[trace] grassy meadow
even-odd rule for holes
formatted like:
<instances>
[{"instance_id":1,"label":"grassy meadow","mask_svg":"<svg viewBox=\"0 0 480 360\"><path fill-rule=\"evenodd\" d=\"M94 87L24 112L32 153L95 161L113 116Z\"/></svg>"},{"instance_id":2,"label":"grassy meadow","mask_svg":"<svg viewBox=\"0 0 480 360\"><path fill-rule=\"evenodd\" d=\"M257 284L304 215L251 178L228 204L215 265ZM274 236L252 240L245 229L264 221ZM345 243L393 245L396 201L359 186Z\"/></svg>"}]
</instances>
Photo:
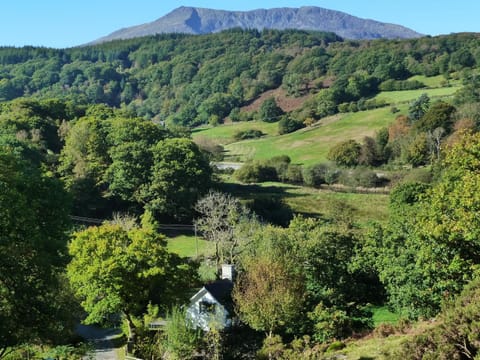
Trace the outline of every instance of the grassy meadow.
<instances>
[{"instance_id":1,"label":"grassy meadow","mask_svg":"<svg viewBox=\"0 0 480 360\"><path fill-rule=\"evenodd\" d=\"M167 249L171 252L175 253L182 257L189 257L193 258L199 256L209 255L213 251L212 244L205 240L199 236L196 237L192 235L178 235L180 236L170 237L167 240Z\"/></svg>"},{"instance_id":2,"label":"grassy meadow","mask_svg":"<svg viewBox=\"0 0 480 360\"><path fill-rule=\"evenodd\" d=\"M366 136L373 136L377 130L391 123L395 118L397 114L393 114L388 107L378 109L353 113L339 114L323 119L313 126L302 129L293 133L280 136L268 136L258 139L236 142L226 145L227 154L227 160L245 161L255 159L266 159L276 156L286 154L291 158L293 163L308 165L326 161L326 157L330 148L337 143L349 139L355 139L360 141ZM405 111L408 107L404 106L400 108Z\"/></svg>"},{"instance_id":3,"label":"grassy meadow","mask_svg":"<svg viewBox=\"0 0 480 360\"><path fill-rule=\"evenodd\" d=\"M432 99L441 98L445 97L452 96L462 87L460 86L450 86L452 87L431 88L411 90L395 91L385 91L378 94L375 98L378 100L383 100L390 104L408 103L416 99L425 93Z\"/></svg>"},{"instance_id":4,"label":"grassy meadow","mask_svg":"<svg viewBox=\"0 0 480 360\"><path fill-rule=\"evenodd\" d=\"M246 122L235 122L213 127L204 127L193 129L193 138L204 137L210 139L214 139L222 144L227 144L234 141L234 135L239 132L252 129L261 131L267 135L273 136L278 134L278 123L268 123L261 121L250 121Z\"/></svg>"},{"instance_id":5,"label":"grassy meadow","mask_svg":"<svg viewBox=\"0 0 480 360\"><path fill-rule=\"evenodd\" d=\"M227 179L223 185L223 190L243 200L250 200L256 198L266 198L270 199L279 198L291 209L294 214L327 218L335 217L333 212L338 211L338 207L333 206L330 204L338 204L341 209L342 206L351 208L353 212L353 221L360 225L365 225L371 221L385 222L388 218L388 210L389 196L385 194L370 193L366 194L361 193L337 192L326 189L318 189L274 182L267 182L259 184L240 184Z\"/></svg>"}]
</instances>

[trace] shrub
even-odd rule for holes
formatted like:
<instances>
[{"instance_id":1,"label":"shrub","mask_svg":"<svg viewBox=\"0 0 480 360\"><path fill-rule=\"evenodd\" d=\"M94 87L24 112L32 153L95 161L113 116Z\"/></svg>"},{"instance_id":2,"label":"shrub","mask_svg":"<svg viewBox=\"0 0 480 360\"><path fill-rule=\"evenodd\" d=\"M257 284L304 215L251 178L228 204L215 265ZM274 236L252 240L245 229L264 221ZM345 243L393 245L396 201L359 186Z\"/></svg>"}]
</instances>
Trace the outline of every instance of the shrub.
<instances>
[{"instance_id":1,"label":"shrub","mask_svg":"<svg viewBox=\"0 0 480 360\"><path fill-rule=\"evenodd\" d=\"M358 168L348 172L343 172L339 178L339 182L346 186L358 187L356 186L370 188L379 186L382 181L375 172L369 169L363 168Z\"/></svg>"},{"instance_id":2,"label":"shrub","mask_svg":"<svg viewBox=\"0 0 480 360\"><path fill-rule=\"evenodd\" d=\"M305 185L313 187L317 187L326 182L325 177L328 170L328 165L324 164L316 164L309 167L304 168L302 173Z\"/></svg>"},{"instance_id":3,"label":"shrub","mask_svg":"<svg viewBox=\"0 0 480 360\"><path fill-rule=\"evenodd\" d=\"M361 149L361 145L357 141L353 140L348 140L337 144L331 148L327 155L327 159L335 162L339 166L352 167L358 165Z\"/></svg>"},{"instance_id":4,"label":"shrub","mask_svg":"<svg viewBox=\"0 0 480 360\"><path fill-rule=\"evenodd\" d=\"M304 181L302 173L302 169L301 165L289 164L285 176L285 181L294 184L302 184Z\"/></svg>"},{"instance_id":5,"label":"shrub","mask_svg":"<svg viewBox=\"0 0 480 360\"><path fill-rule=\"evenodd\" d=\"M201 340L201 331L193 329L191 325L186 319L186 312L176 307L174 307L169 314L167 323L166 324L160 344L161 349L167 354L169 359L189 359L194 357L194 351L199 347Z\"/></svg>"},{"instance_id":6,"label":"shrub","mask_svg":"<svg viewBox=\"0 0 480 360\"><path fill-rule=\"evenodd\" d=\"M424 333L416 336L410 341L406 342L403 346L399 355L405 359L477 359L480 352L480 278L476 278L470 282L456 299L446 304L443 309L435 326Z\"/></svg>"},{"instance_id":7,"label":"shrub","mask_svg":"<svg viewBox=\"0 0 480 360\"><path fill-rule=\"evenodd\" d=\"M252 162L246 163L239 169L234 172L234 175L236 179L244 183L252 183L269 181L273 181L277 180L277 173L275 168L271 166L258 161L254 161Z\"/></svg>"},{"instance_id":8,"label":"shrub","mask_svg":"<svg viewBox=\"0 0 480 360\"><path fill-rule=\"evenodd\" d=\"M282 117L278 124L278 131L279 135L287 134L295 131L305 127L306 126L302 121L291 118L291 117L287 115Z\"/></svg>"},{"instance_id":9,"label":"shrub","mask_svg":"<svg viewBox=\"0 0 480 360\"><path fill-rule=\"evenodd\" d=\"M250 130L239 131L234 134L233 138L238 141L243 140L257 138L259 138L265 135L262 131L255 129L248 129Z\"/></svg>"},{"instance_id":10,"label":"shrub","mask_svg":"<svg viewBox=\"0 0 480 360\"><path fill-rule=\"evenodd\" d=\"M281 156L277 156L273 157L265 162L268 166L275 168L276 174L276 178L281 181L285 181L288 168L289 165L291 161L290 157L286 155L279 155Z\"/></svg>"}]
</instances>

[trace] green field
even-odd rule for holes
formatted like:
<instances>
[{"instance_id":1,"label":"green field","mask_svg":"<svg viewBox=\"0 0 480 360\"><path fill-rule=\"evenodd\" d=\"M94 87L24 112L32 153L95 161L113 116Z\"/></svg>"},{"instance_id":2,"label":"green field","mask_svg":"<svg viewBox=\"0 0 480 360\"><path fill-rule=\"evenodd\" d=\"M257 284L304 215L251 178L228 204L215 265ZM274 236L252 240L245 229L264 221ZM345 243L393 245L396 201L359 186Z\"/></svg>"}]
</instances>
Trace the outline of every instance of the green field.
<instances>
[{"instance_id":1,"label":"green field","mask_svg":"<svg viewBox=\"0 0 480 360\"><path fill-rule=\"evenodd\" d=\"M270 136L259 139L243 141L230 144L226 146L227 154L227 160L246 161L252 159L266 159L276 156L286 154L291 158L293 163L308 165L326 161L326 157L330 148L337 143L349 139L355 139L360 141L366 136L373 136L377 130L393 122L397 114L392 114L389 107L354 113L340 114L322 119L317 125L300 130L293 133L280 136ZM406 105L399 108L406 112ZM207 130L205 135L212 130Z\"/></svg>"},{"instance_id":2,"label":"green field","mask_svg":"<svg viewBox=\"0 0 480 360\"><path fill-rule=\"evenodd\" d=\"M416 75L411 77L407 80L411 81L415 81L415 80L420 82L427 86L429 88L438 88L445 87L447 81L443 75L439 75L431 77L429 77L422 75ZM455 86L459 84L459 81L450 79L447 83L451 86Z\"/></svg>"},{"instance_id":3,"label":"green field","mask_svg":"<svg viewBox=\"0 0 480 360\"><path fill-rule=\"evenodd\" d=\"M199 237L190 236L184 235L168 238L167 249L171 252L175 253L183 257L195 257L210 254L212 250L211 243Z\"/></svg>"},{"instance_id":4,"label":"green field","mask_svg":"<svg viewBox=\"0 0 480 360\"><path fill-rule=\"evenodd\" d=\"M374 98L378 100L383 100L390 104L396 104L410 102L416 99L425 93L431 98L438 98L451 96L455 94L455 92L459 90L462 86L450 86L452 87L447 87L427 89L408 90L402 91L386 91L382 92Z\"/></svg>"},{"instance_id":5,"label":"green field","mask_svg":"<svg viewBox=\"0 0 480 360\"><path fill-rule=\"evenodd\" d=\"M388 218L388 208L389 196L385 194L365 194L336 192L329 190L312 188L272 182L252 185L247 185L226 181L223 185L225 191L239 198L246 200L256 198L281 198L291 209L293 213L308 216L316 216L329 218L336 215L331 212L336 210L330 205L336 201L339 204L343 204L353 209L353 221L358 224L365 224L371 221L385 222Z\"/></svg>"},{"instance_id":6,"label":"green field","mask_svg":"<svg viewBox=\"0 0 480 360\"><path fill-rule=\"evenodd\" d=\"M230 142L234 141L234 135L240 131L251 130L259 130L268 135L278 135L278 123L268 123L261 121L249 121L247 122L237 122L214 127L197 128L193 130L193 138L204 137L218 140L219 143L226 144Z\"/></svg>"}]
</instances>

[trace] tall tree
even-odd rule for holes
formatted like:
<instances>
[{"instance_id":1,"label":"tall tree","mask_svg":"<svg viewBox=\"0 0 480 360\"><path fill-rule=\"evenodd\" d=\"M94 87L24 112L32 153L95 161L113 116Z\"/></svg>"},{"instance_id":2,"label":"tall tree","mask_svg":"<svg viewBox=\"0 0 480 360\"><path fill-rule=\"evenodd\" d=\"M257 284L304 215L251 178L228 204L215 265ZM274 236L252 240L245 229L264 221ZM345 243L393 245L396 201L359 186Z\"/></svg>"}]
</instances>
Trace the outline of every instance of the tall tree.
<instances>
[{"instance_id":1,"label":"tall tree","mask_svg":"<svg viewBox=\"0 0 480 360\"><path fill-rule=\"evenodd\" d=\"M244 241L247 234L250 233L245 227L256 228L257 221L253 214L235 198L228 194L221 193L216 191L210 191L207 195L201 198L195 205L195 209L199 216L195 221L196 226L202 232L204 237L215 244L215 259L218 270L221 263L226 261L231 264L235 264L240 247ZM240 228L243 234L238 233Z\"/></svg>"},{"instance_id":2,"label":"tall tree","mask_svg":"<svg viewBox=\"0 0 480 360\"><path fill-rule=\"evenodd\" d=\"M292 264L288 264L265 254L263 256L254 258L248 263L244 273L240 277L234 289L233 295L240 318L255 330L265 331L270 338L274 333L287 328L297 318L303 307L304 291L303 282L299 274L292 271Z\"/></svg>"},{"instance_id":3,"label":"tall tree","mask_svg":"<svg viewBox=\"0 0 480 360\"><path fill-rule=\"evenodd\" d=\"M66 232L69 227L69 200L60 183L54 179L43 175L36 167L18 159L3 148L0 148L0 230L0 294L0 359L9 348L29 341L46 340L54 340L61 326L59 322L64 321L63 334L68 333L68 321L63 316L61 303L61 288L59 275L65 265L66 245L67 241Z\"/></svg>"},{"instance_id":4,"label":"tall tree","mask_svg":"<svg viewBox=\"0 0 480 360\"><path fill-rule=\"evenodd\" d=\"M192 217L194 204L210 188L212 171L208 161L204 155L190 139L165 139L153 147L153 154L154 164L151 172L150 181L143 194L142 200L147 208L159 217L163 216L169 218L183 221Z\"/></svg>"},{"instance_id":5,"label":"tall tree","mask_svg":"<svg viewBox=\"0 0 480 360\"><path fill-rule=\"evenodd\" d=\"M165 239L151 230L135 228L129 230L119 225L105 224L99 227L92 227L75 234L69 247L69 252L72 258L67 268L68 277L72 287L82 302L82 306L88 313L85 323L89 324L106 322L113 316L119 313L123 314L131 330L130 337L134 326L133 318L145 313L149 302L166 307L186 295L181 291L188 288L193 277L193 272L179 257L167 251Z\"/></svg>"},{"instance_id":6,"label":"tall tree","mask_svg":"<svg viewBox=\"0 0 480 360\"><path fill-rule=\"evenodd\" d=\"M392 193L392 199L406 199L406 203L397 201L392 203L392 215L386 228L377 228L372 237L376 243L377 253L371 257L376 259L381 281L385 284L391 303L398 311L402 311L413 318L420 316L434 316L439 310L442 302L460 291L479 269L480 263L480 222L480 198L478 192L480 184L480 134L465 135L445 156L443 176L436 184L429 189L420 184L406 188L404 186Z\"/></svg>"},{"instance_id":7,"label":"tall tree","mask_svg":"<svg viewBox=\"0 0 480 360\"><path fill-rule=\"evenodd\" d=\"M259 110L259 116L262 121L269 122L269 123L278 121L279 120L281 115L283 115L283 110L278 106L276 101L274 97L270 97L263 102Z\"/></svg>"}]
</instances>

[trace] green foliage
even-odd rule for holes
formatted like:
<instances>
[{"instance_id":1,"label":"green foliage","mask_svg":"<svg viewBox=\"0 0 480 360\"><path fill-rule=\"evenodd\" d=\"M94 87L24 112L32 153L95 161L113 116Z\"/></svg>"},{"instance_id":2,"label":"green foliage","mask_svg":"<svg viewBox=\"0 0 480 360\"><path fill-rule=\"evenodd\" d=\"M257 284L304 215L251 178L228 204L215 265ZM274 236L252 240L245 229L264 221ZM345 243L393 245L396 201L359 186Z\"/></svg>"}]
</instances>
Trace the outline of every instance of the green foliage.
<instances>
[{"instance_id":1,"label":"green foliage","mask_svg":"<svg viewBox=\"0 0 480 360\"><path fill-rule=\"evenodd\" d=\"M477 278L467 285L460 295L446 304L442 310L434 327L421 334L417 335L411 340L403 344L399 356L406 359L470 359L477 358L480 350L480 325L479 310L480 292L479 281Z\"/></svg>"},{"instance_id":2,"label":"green foliage","mask_svg":"<svg viewBox=\"0 0 480 360\"><path fill-rule=\"evenodd\" d=\"M264 331L269 334L289 327L301 312L304 295L304 290L300 275L295 273L291 264L282 263L282 259L276 259L265 254L260 257L253 258L248 263L244 263L245 271L240 277L234 288L233 296L240 318L252 328L259 331Z\"/></svg>"},{"instance_id":3,"label":"green foliage","mask_svg":"<svg viewBox=\"0 0 480 360\"><path fill-rule=\"evenodd\" d=\"M390 194L390 207L392 211L402 211L403 206L411 206L420 201L422 197L430 187L430 186L424 183L416 182L406 182L401 184L400 184L393 188Z\"/></svg>"},{"instance_id":4,"label":"green foliage","mask_svg":"<svg viewBox=\"0 0 480 360\"><path fill-rule=\"evenodd\" d=\"M338 104L358 101L376 94L380 83L383 88L410 88L420 86L417 80L405 80L414 75L425 77L469 70L476 67L475 57L479 39L470 34L453 34L448 36L405 40L402 44L394 40L370 41L367 46L359 46L359 42L344 42L334 34L291 30L237 30L199 36L179 34L165 34L78 48L57 50L31 47L20 48L4 47L0 49L0 100L8 100L33 94L40 98L59 98L71 100L78 104L107 104L113 107L125 107L143 117L167 122L172 125L190 126L212 122L220 122L235 109L245 105L265 91L283 86L289 95L298 96L315 92L320 88L326 88L304 109L311 109L316 119L335 112Z\"/></svg>"},{"instance_id":5,"label":"green foliage","mask_svg":"<svg viewBox=\"0 0 480 360\"><path fill-rule=\"evenodd\" d=\"M264 101L260 107L258 115L259 119L263 121L271 123L272 122L277 122L279 119L282 114L283 116L283 110L278 106L274 97L270 97Z\"/></svg>"},{"instance_id":6,"label":"green foliage","mask_svg":"<svg viewBox=\"0 0 480 360\"><path fill-rule=\"evenodd\" d=\"M0 355L7 349L27 342L46 341L57 343L67 340L73 329L73 317L75 313L67 286L62 281L61 275L66 259L66 233L69 228L69 199L59 181L44 174L34 165L20 159L11 153L8 148L0 147L0 235Z\"/></svg>"},{"instance_id":7,"label":"green foliage","mask_svg":"<svg viewBox=\"0 0 480 360\"><path fill-rule=\"evenodd\" d=\"M409 184L403 185L392 193L392 212L389 223L384 229L377 228L370 234L370 258L375 258L375 266L378 270L380 279L384 284L388 293L390 304L399 312L414 318L420 316L431 317L439 311L440 304L450 296L461 291L465 283L471 279L478 267L479 256L477 215L478 211L478 163L480 158L478 149L480 140L478 135L467 135L446 154L443 177L427 191L427 186L420 184Z\"/></svg>"},{"instance_id":8,"label":"green foliage","mask_svg":"<svg viewBox=\"0 0 480 360\"><path fill-rule=\"evenodd\" d=\"M82 306L88 313L85 323L89 324L100 323L108 323L112 317L121 313L125 316L130 326L133 326L133 317L142 315L147 309L147 305L152 302L161 306L168 306L172 303L181 299L186 295L179 289L187 289L193 278L193 270L177 256L167 252L165 239L151 230L135 228L128 230L118 225L105 224L99 227L91 227L83 231L75 233L68 249L72 259L67 268L69 280L73 289L82 302Z\"/></svg>"},{"instance_id":9,"label":"green foliage","mask_svg":"<svg viewBox=\"0 0 480 360\"><path fill-rule=\"evenodd\" d=\"M382 180L379 178L374 170L363 168L356 168L348 172L344 171L339 175L338 182L346 186L357 187L362 187L371 188L376 187L382 184Z\"/></svg>"},{"instance_id":10,"label":"green foliage","mask_svg":"<svg viewBox=\"0 0 480 360\"><path fill-rule=\"evenodd\" d=\"M235 171L234 176L240 181L244 183L252 183L269 181L273 181L277 179L276 169L272 166L260 161L253 161L244 164L241 168Z\"/></svg>"},{"instance_id":11,"label":"green foliage","mask_svg":"<svg viewBox=\"0 0 480 360\"><path fill-rule=\"evenodd\" d=\"M419 133L411 139L407 145L403 155L405 161L415 167L423 165L426 165L429 161L431 153L430 151L429 140L426 133Z\"/></svg>"},{"instance_id":12,"label":"green foliage","mask_svg":"<svg viewBox=\"0 0 480 360\"><path fill-rule=\"evenodd\" d=\"M451 133L453 129L453 115L456 110L456 108L451 105L441 101L438 101L430 106L428 110L415 124L415 128L424 131L432 131L440 127L444 129L447 134Z\"/></svg>"},{"instance_id":13,"label":"green foliage","mask_svg":"<svg viewBox=\"0 0 480 360\"><path fill-rule=\"evenodd\" d=\"M379 89L382 91L396 91L411 90L423 88L425 87L425 84L417 80L398 80L390 79L383 82L379 85Z\"/></svg>"},{"instance_id":14,"label":"green foliage","mask_svg":"<svg viewBox=\"0 0 480 360\"><path fill-rule=\"evenodd\" d=\"M415 122L421 119L427 112L430 106L430 100L429 96L425 93L424 92L421 96L410 104L409 109L408 115L409 119L413 122Z\"/></svg>"},{"instance_id":15,"label":"green foliage","mask_svg":"<svg viewBox=\"0 0 480 360\"><path fill-rule=\"evenodd\" d=\"M278 124L279 127L278 130L279 135L282 135L290 133L305 127L304 123L301 121L294 119L291 117L287 115L282 117Z\"/></svg>"},{"instance_id":16,"label":"green foliage","mask_svg":"<svg viewBox=\"0 0 480 360\"><path fill-rule=\"evenodd\" d=\"M334 171L326 164L316 164L308 167L304 167L302 172L303 178L305 185L313 187L318 187L322 184L327 182L327 178L329 173Z\"/></svg>"},{"instance_id":17,"label":"green foliage","mask_svg":"<svg viewBox=\"0 0 480 360\"><path fill-rule=\"evenodd\" d=\"M352 167L358 165L361 152L361 145L357 141L353 140L347 140L340 143L331 148L327 156L328 159L335 162L339 166Z\"/></svg>"},{"instance_id":18,"label":"green foliage","mask_svg":"<svg viewBox=\"0 0 480 360\"><path fill-rule=\"evenodd\" d=\"M212 171L206 158L192 141L187 139L167 139L158 143L152 148L153 156L153 163L149 182L142 193L142 201L148 209L158 216L162 215L180 220L185 220L193 215L193 207L198 198L210 189Z\"/></svg>"},{"instance_id":19,"label":"green foliage","mask_svg":"<svg viewBox=\"0 0 480 360\"><path fill-rule=\"evenodd\" d=\"M233 136L234 139L238 141L243 140L250 139L259 138L265 135L262 131L255 129L251 129L247 130L241 131L236 132Z\"/></svg>"},{"instance_id":20,"label":"green foliage","mask_svg":"<svg viewBox=\"0 0 480 360\"><path fill-rule=\"evenodd\" d=\"M159 344L161 353L170 359L181 360L191 359L195 357L195 351L200 347L202 339L201 330L193 328L186 315L186 311L174 306L167 316L165 328L162 333Z\"/></svg>"}]
</instances>

